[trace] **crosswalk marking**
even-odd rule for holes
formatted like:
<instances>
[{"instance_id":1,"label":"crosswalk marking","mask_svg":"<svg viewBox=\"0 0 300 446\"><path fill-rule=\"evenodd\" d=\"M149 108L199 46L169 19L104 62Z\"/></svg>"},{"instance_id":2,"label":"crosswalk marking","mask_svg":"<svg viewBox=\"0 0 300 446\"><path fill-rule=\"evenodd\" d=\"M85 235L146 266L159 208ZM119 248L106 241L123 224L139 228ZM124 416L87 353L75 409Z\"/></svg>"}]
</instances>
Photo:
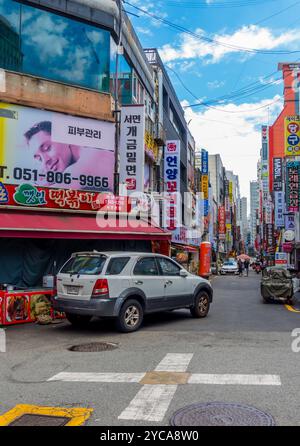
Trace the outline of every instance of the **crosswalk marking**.
<instances>
[{"instance_id":1,"label":"crosswalk marking","mask_svg":"<svg viewBox=\"0 0 300 446\"><path fill-rule=\"evenodd\" d=\"M152 372L134 373L80 373L62 372L48 379L48 382L58 381L71 382L124 383L140 383L142 387L126 408L122 412L117 419L153 422L159 422L163 420L173 398L179 385L205 384L216 385L237 385L260 386L281 386L281 380L279 375L239 374L200 374L196 373L192 374L187 373L188 366L193 357L192 353L185 354L175 353L170 353L166 355Z\"/></svg>"},{"instance_id":2,"label":"crosswalk marking","mask_svg":"<svg viewBox=\"0 0 300 446\"><path fill-rule=\"evenodd\" d=\"M191 360L193 356L193 354L172 354L168 353L163 359L155 369L155 371L181 372L185 372L186 371Z\"/></svg>"},{"instance_id":3,"label":"crosswalk marking","mask_svg":"<svg viewBox=\"0 0 300 446\"><path fill-rule=\"evenodd\" d=\"M53 381L78 382L103 382L118 383L116 382L125 383L132 383L136 382L137 383L141 381L144 377L146 373L73 373L63 372L56 375L49 379L48 378L48 382Z\"/></svg>"},{"instance_id":4,"label":"crosswalk marking","mask_svg":"<svg viewBox=\"0 0 300 446\"><path fill-rule=\"evenodd\" d=\"M281 381L279 375L265 375L227 374L192 374L188 380L188 384L202 384L225 385L252 385L281 386Z\"/></svg>"},{"instance_id":5,"label":"crosswalk marking","mask_svg":"<svg viewBox=\"0 0 300 446\"><path fill-rule=\"evenodd\" d=\"M157 422L162 421L177 389L177 385L144 385L127 407L120 415L117 419L130 420L135 420L153 422Z\"/></svg>"}]
</instances>

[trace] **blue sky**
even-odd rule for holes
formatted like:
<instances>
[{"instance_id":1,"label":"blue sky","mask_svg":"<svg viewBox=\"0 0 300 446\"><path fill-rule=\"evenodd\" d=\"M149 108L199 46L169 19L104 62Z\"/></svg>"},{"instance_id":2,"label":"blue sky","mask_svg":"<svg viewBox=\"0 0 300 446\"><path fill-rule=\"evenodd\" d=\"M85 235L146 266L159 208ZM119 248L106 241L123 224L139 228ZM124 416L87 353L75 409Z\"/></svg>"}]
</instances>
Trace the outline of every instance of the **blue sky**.
<instances>
[{"instance_id":1,"label":"blue sky","mask_svg":"<svg viewBox=\"0 0 300 446\"><path fill-rule=\"evenodd\" d=\"M129 16L144 47L158 47L165 63L170 67L169 74L180 100L185 107L196 102L195 97L202 101L206 102L224 95L229 95L253 83L254 90L244 95L213 103L218 110L202 106L194 108L185 108L187 119L191 119L190 128L196 140L198 148L205 147L212 153L220 153L226 167L240 176L241 190L242 194L249 197L249 181L256 178L256 169L260 147L260 125L272 123L282 108L283 86L281 80L281 72L277 71L278 62L283 62L300 60L300 1L292 0L169 0L162 1L140 0L127 0L132 4L189 30L201 37L211 38L223 45L209 43L174 29L150 18L127 4L124 5L125 10L133 12L140 17ZM257 49L261 51L295 51L295 54L260 54L241 51L235 47ZM185 89L177 76L193 94L195 98ZM265 79L271 73L275 74Z\"/></svg>"}]
</instances>

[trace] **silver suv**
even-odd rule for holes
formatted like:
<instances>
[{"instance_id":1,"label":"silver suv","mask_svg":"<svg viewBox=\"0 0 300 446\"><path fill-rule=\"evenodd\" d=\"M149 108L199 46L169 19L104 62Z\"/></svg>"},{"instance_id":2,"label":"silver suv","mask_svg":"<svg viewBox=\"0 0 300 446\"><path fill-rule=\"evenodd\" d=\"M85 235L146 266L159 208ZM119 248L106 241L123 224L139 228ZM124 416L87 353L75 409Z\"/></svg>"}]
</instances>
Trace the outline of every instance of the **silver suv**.
<instances>
[{"instance_id":1,"label":"silver suv","mask_svg":"<svg viewBox=\"0 0 300 446\"><path fill-rule=\"evenodd\" d=\"M138 329L141 325L145 314L174 309L189 308L193 317L200 318L207 316L212 299L213 293L210 283L206 280L191 274L170 258L159 254L128 252L88 252L74 253L61 269L57 277L57 295L54 299L54 308L59 311L65 312L68 321L77 326L87 324L93 316L112 318L116 318L117 328L123 332L132 332Z\"/></svg>"}]
</instances>

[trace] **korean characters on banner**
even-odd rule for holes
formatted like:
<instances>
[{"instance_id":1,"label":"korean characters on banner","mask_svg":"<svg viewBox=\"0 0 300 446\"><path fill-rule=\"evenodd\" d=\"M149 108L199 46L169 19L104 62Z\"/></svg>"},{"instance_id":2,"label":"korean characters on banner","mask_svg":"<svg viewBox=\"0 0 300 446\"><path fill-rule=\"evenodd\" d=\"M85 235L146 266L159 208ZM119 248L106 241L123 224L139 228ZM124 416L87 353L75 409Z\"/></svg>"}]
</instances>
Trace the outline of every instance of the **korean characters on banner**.
<instances>
[{"instance_id":1,"label":"korean characters on banner","mask_svg":"<svg viewBox=\"0 0 300 446\"><path fill-rule=\"evenodd\" d=\"M272 224L273 218L273 205L271 201L268 201L265 205L265 222L268 226L268 224Z\"/></svg>"},{"instance_id":2,"label":"korean characters on banner","mask_svg":"<svg viewBox=\"0 0 300 446\"><path fill-rule=\"evenodd\" d=\"M300 156L300 116L285 117L285 156Z\"/></svg>"},{"instance_id":3,"label":"korean characters on banner","mask_svg":"<svg viewBox=\"0 0 300 446\"><path fill-rule=\"evenodd\" d=\"M166 142L164 158L164 180L166 196L164 202L164 227L170 231L174 231L181 226L181 206L180 183L180 140L170 140Z\"/></svg>"},{"instance_id":4,"label":"korean characters on banner","mask_svg":"<svg viewBox=\"0 0 300 446\"><path fill-rule=\"evenodd\" d=\"M282 191L283 185L283 169L282 158L274 158L273 161L273 189L275 192Z\"/></svg>"},{"instance_id":5,"label":"korean characters on banner","mask_svg":"<svg viewBox=\"0 0 300 446\"><path fill-rule=\"evenodd\" d=\"M0 180L3 185L25 186L79 191L100 192L113 192L114 152L114 141L115 127L114 123L95 120L68 115L27 107L4 103L0 103Z\"/></svg>"},{"instance_id":6,"label":"korean characters on banner","mask_svg":"<svg viewBox=\"0 0 300 446\"><path fill-rule=\"evenodd\" d=\"M268 252L270 253L274 251L275 240L274 237L274 225L272 224L267 224L265 225L266 235L266 247Z\"/></svg>"},{"instance_id":7,"label":"korean characters on banner","mask_svg":"<svg viewBox=\"0 0 300 446\"><path fill-rule=\"evenodd\" d=\"M268 126L262 126L262 159L263 161L267 161L268 159L268 147L269 143L268 130Z\"/></svg>"},{"instance_id":8,"label":"korean characters on banner","mask_svg":"<svg viewBox=\"0 0 300 446\"><path fill-rule=\"evenodd\" d=\"M221 240L225 240L226 236L226 217L225 208L224 206L220 206L218 212L219 230L219 239Z\"/></svg>"},{"instance_id":9,"label":"korean characters on banner","mask_svg":"<svg viewBox=\"0 0 300 446\"><path fill-rule=\"evenodd\" d=\"M284 195L283 191L276 191L274 192L275 204L275 226L278 230L278 228L283 228L284 226L284 203L285 205L284 199Z\"/></svg>"},{"instance_id":10,"label":"korean characters on banner","mask_svg":"<svg viewBox=\"0 0 300 446\"><path fill-rule=\"evenodd\" d=\"M286 194L287 210L290 212L299 212L300 183L300 161L289 161L286 165Z\"/></svg>"},{"instance_id":11,"label":"korean characters on banner","mask_svg":"<svg viewBox=\"0 0 300 446\"><path fill-rule=\"evenodd\" d=\"M120 148L120 191L121 195L131 195L135 192L143 193L144 189L144 175L145 153L145 109L144 105L129 106L123 106L121 110L121 125Z\"/></svg>"},{"instance_id":12,"label":"korean characters on banner","mask_svg":"<svg viewBox=\"0 0 300 446\"><path fill-rule=\"evenodd\" d=\"M202 175L208 175L209 171L208 162L208 151L207 151L203 149L201 151L201 164L202 168L201 169Z\"/></svg>"}]
</instances>

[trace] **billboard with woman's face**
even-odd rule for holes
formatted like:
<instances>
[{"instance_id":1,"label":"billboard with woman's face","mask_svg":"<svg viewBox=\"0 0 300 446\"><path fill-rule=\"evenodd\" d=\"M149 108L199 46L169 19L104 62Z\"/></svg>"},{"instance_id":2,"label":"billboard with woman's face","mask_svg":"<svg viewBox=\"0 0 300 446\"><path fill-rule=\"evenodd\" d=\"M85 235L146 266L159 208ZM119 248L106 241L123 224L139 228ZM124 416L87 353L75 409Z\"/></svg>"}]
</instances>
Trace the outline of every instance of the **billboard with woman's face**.
<instances>
[{"instance_id":1,"label":"billboard with woman's face","mask_svg":"<svg viewBox=\"0 0 300 446\"><path fill-rule=\"evenodd\" d=\"M0 103L0 183L11 185L30 185L38 187L81 191L100 192L113 192L114 154L114 148L115 128L114 123L76 117L53 112L18 106L10 104Z\"/></svg>"}]
</instances>

